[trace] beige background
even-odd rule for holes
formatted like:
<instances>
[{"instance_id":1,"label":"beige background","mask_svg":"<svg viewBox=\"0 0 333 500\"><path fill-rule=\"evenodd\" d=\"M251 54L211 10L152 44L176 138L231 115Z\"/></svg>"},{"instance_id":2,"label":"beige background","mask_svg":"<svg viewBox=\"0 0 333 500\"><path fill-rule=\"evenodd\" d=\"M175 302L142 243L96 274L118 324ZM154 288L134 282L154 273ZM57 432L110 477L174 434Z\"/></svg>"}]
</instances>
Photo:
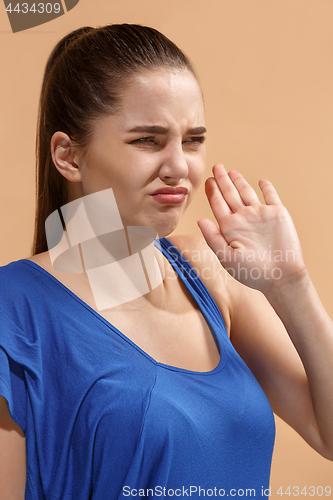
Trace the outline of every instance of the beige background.
<instances>
[{"instance_id":1,"label":"beige background","mask_svg":"<svg viewBox=\"0 0 333 500\"><path fill-rule=\"evenodd\" d=\"M63 35L80 26L127 22L151 25L165 33L189 55L197 71L205 95L208 135L207 177L214 162L222 161L228 169L239 169L254 186L261 177L269 178L276 186L283 201L291 213L298 230L309 271L327 310L333 313L331 251L333 240L332 222L333 150L333 0L170 0L166 2L153 2L149 0L80 0L79 4L67 14L45 25L12 35L4 7L0 4L0 52L1 83L0 96L0 152L1 156L0 213L1 226L0 265L29 255L32 240L34 217L34 146L38 99L45 62L53 46ZM277 495L278 486L333 486L333 464L320 457L283 423L277 421L277 438L272 471L272 498L287 498ZM179 232L199 233L195 220L211 214L202 189L180 226Z\"/></svg>"}]
</instances>

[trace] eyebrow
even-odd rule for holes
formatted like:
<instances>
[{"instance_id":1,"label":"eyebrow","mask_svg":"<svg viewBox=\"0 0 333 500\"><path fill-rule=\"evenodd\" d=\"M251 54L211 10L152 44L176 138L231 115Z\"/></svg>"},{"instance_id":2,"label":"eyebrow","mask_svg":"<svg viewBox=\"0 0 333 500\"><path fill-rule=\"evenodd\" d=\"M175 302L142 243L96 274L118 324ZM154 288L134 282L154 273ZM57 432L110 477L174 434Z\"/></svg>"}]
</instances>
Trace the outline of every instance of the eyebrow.
<instances>
[{"instance_id":1,"label":"eyebrow","mask_svg":"<svg viewBox=\"0 0 333 500\"><path fill-rule=\"evenodd\" d=\"M136 132L141 133L139 132L149 133L160 134L164 134L168 133L169 130L167 128L160 126L138 126L128 131L132 133ZM187 133L193 135L201 135L207 132L206 128L201 126L201 127L192 128L187 130Z\"/></svg>"}]
</instances>

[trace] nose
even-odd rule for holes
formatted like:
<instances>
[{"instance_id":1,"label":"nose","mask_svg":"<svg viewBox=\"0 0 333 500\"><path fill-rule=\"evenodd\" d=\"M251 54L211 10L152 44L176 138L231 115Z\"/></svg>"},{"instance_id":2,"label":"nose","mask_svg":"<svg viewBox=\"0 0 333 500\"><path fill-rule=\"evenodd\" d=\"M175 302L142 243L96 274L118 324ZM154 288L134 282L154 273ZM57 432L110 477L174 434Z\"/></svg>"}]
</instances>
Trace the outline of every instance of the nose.
<instances>
[{"instance_id":1,"label":"nose","mask_svg":"<svg viewBox=\"0 0 333 500\"><path fill-rule=\"evenodd\" d=\"M171 145L164 150L164 154L161 165L159 171L159 175L160 179L167 183L178 181L187 177L189 172L188 164L183 150L181 145Z\"/></svg>"}]
</instances>

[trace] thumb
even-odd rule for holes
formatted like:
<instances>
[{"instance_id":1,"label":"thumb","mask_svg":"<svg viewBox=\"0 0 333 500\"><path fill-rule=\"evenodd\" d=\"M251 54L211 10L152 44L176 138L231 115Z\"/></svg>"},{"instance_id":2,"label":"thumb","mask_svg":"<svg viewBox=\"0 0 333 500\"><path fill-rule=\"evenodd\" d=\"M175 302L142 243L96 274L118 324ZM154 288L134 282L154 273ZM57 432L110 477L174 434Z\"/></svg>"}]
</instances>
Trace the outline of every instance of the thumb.
<instances>
[{"instance_id":1,"label":"thumb","mask_svg":"<svg viewBox=\"0 0 333 500\"><path fill-rule=\"evenodd\" d=\"M217 256L221 262L227 262L230 258L230 254L231 250L227 242L221 233L219 229L213 222L208 219L199 219L197 223L206 241L209 246Z\"/></svg>"}]
</instances>

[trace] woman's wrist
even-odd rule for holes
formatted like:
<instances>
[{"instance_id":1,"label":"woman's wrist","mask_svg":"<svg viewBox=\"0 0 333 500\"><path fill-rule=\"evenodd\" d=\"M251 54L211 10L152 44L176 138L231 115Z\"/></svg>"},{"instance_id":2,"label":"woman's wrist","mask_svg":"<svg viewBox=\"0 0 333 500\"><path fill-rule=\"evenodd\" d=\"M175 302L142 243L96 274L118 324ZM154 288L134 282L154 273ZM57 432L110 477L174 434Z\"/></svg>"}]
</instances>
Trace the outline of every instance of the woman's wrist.
<instances>
[{"instance_id":1,"label":"woman's wrist","mask_svg":"<svg viewBox=\"0 0 333 500\"><path fill-rule=\"evenodd\" d=\"M277 279L270 280L266 289L262 291L270 303L274 306L274 303L289 302L293 302L299 295L309 290L309 287L313 286L306 267L288 276Z\"/></svg>"}]
</instances>

